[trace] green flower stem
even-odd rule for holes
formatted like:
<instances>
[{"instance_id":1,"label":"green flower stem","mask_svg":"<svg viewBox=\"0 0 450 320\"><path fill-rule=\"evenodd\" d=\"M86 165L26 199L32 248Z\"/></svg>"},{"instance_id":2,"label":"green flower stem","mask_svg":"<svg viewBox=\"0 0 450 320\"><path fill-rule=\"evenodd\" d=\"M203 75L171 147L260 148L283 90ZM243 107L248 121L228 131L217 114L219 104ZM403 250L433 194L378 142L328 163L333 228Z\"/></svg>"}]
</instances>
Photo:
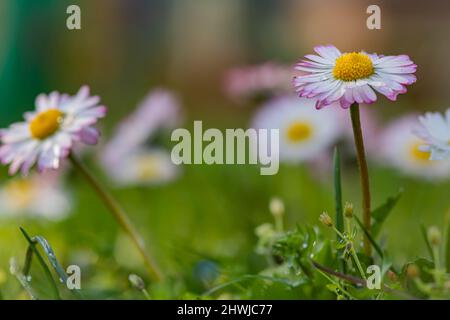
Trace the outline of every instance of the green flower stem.
<instances>
[{"instance_id":1,"label":"green flower stem","mask_svg":"<svg viewBox=\"0 0 450 320\"><path fill-rule=\"evenodd\" d=\"M150 277L156 281L161 280L161 275L154 262L147 252L143 239L131 222L125 212L118 203L100 184L96 179L80 161L72 154L69 157L73 165L87 181L96 192L107 207L120 226L130 237L142 257L144 261Z\"/></svg>"},{"instance_id":2,"label":"green flower stem","mask_svg":"<svg viewBox=\"0 0 450 320\"><path fill-rule=\"evenodd\" d=\"M332 227L333 229L336 233L342 240L346 240L346 238L343 233L342 233L333 225Z\"/></svg>"},{"instance_id":3,"label":"green flower stem","mask_svg":"<svg viewBox=\"0 0 450 320\"><path fill-rule=\"evenodd\" d=\"M363 269L356 252L352 244L352 247L351 252L354 260L360 273L362 278L366 280L366 277Z\"/></svg>"},{"instance_id":4,"label":"green flower stem","mask_svg":"<svg viewBox=\"0 0 450 320\"><path fill-rule=\"evenodd\" d=\"M150 293L149 295L148 291L144 288L142 291L143 294L147 300L151 300Z\"/></svg>"},{"instance_id":5,"label":"green flower stem","mask_svg":"<svg viewBox=\"0 0 450 320\"><path fill-rule=\"evenodd\" d=\"M333 230L335 231L337 235L345 241L346 245L349 244L351 245L351 252L352 256L363 279L366 279L366 277L361 264L354 248L353 242L349 240L348 239L345 235L338 230L335 226L332 226Z\"/></svg>"},{"instance_id":6,"label":"green flower stem","mask_svg":"<svg viewBox=\"0 0 450 320\"><path fill-rule=\"evenodd\" d=\"M363 139L360 117L359 105L355 102L350 108L351 119L355 144L360 175L361 187L362 191L363 215L363 223L368 233L370 234L371 226L371 200L368 170L364 146ZM366 255L370 257L371 255L371 246L369 238L366 235L364 238L364 250Z\"/></svg>"},{"instance_id":7,"label":"green flower stem","mask_svg":"<svg viewBox=\"0 0 450 320\"><path fill-rule=\"evenodd\" d=\"M277 231L281 233L283 232L284 228L283 217L279 215L278 215L276 216L275 217L275 226Z\"/></svg>"}]
</instances>

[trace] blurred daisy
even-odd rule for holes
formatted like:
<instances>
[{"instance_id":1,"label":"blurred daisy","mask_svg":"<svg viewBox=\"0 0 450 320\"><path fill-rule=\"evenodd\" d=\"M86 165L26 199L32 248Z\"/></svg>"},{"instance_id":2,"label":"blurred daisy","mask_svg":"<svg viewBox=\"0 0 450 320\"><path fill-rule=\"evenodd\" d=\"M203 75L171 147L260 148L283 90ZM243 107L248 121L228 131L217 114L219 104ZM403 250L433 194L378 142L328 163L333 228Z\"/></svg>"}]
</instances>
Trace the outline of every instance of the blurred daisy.
<instances>
[{"instance_id":1,"label":"blurred daisy","mask_svg":"<svg viewBox=\"0 0 450 320\"><path fill-rule=\"evenodd\" d=\"M226 94L232 99L238 102L241 102L245 100L263 96L272 96L277 94L290 92L291 88L291 80L292 78L290 68L268 62L261 65L242 67L233 69L227 72L224 85Z\"/></svg>"},{"instance_id":2,"label":"blurred daisy","mask_svg":"<svg viewBox=\"0 0 450 320\"><path fill-rule=\"evenodd\" d=\"M343 108L347 108L354 103L364 103L369 104L375 102L377 98L374 90L384 95L390 100L395 101L398 95L407 91L406 86L416 82L415 72L417 67L407 55L391 56L386 56L361 52L342 53L333 45L314 47L315 52L319 55L312 54L304 56L309 60L302 60L295 66L295 70L307 72L307 75L294 77L294 85L300 97L313 98L317 100L316 105L318 109L336 102Z\"/></svg>"},{"instance_id":3,"label":"blurred daisy","mask_svg":"<svg viewBox=\"0 0 450 320\"><path fill-rule=\"evenodd\" d=\"M279 129L280 140L279 142L280 160L287 162L299 162L314 159L320 155L330 147L339 137L343 130L338 120L339 114L339 109L335 108L328 108L319 112L314 109L315 101L310 99L299 99L294 96L289 97L280 97L266 103L256 115L253 121L253 127L259 129Z\"/></svg>"},{"instance_id":4,"label":"blurred daisy","mask_svg":"<svg viewBox=\"0 0 450 320\"><path fill-rule=\"evenodd\" d=\"M409 115L395 121L386 128L380 137L379 148L376 155L383 163L387 163L406 174L426 178L444 178L450 176L450 162L446 161L429 161L430 153L422 150L421 146L424 144L424 140L414 135L413 131L417 124L417 116Z\"/></svg>"},{"instance_id":5,"label":"blurred daisy","mask_svg":"<svg viewBox=\"0 0 450 320\"><path fill-rule=\"evenodd\" d=\"M20 216L39 217L45 218L51 220L58 220L66 217L69 213L71 209L71 203L68 194L63 189L56 174L51 172L41 175L34 174L29 177L17 177L10 180L0 187L0 217L16 217Z\"/></svg>"},{"instance_id":6,"label":"blurred daisy","mask_svg":"<svg viewBox=\"0 0 450 320\"><path fill-rule=\"evenodd\" d=\"M151 185L164 183L173 180L177 175L179 171L177 166L172 163L171 157L168 151L160 149L140 148L123 157L121 161L106 168L110 176L117 184L122 185L138 184L143 185Z\"/></svg>"},{"instance_id":7,"label":"blurred daisy","mask_svg":"<svg viewBox=\"0 0 450 320\"><path fill-rule=\"evenodd\" d=\"M48 95L42 94L36 98L36 110L25 114L25 122L16 123L0 132L0 161L4 164L10 164L9 174L13 175L20 169L25 176L31 168L36 163L39 171L59 168L61 159L68 156L75 142L81 142L87 144L96 144L100 133L92 126L106 114L106 107L98 105L99 97L89 95L89 87L83 86L75 96L70 96L56 92L52 92Z\"/></svg>"},{"instance_id":8,"label":"blurred daisy","mask_svg":"<svg viewBox=\"0 0 450 320\"><path fill-rule=\"evenodd\" d=\"M450 109L448 109L444 116L439 113L433 113L429 112L424 115L419 117L420 125L415 131L418 136L425 141L425 145L421 146L421 150L430 153L430 160L450 160Z\"/></svg>"},{"instance_id":9,"label":"blurred daisy","mask_svg":"<svg viewBox=\"0 0 450 320\"><path fill-rule=\"evenodd\" d=\"M119 185L123 186L135 184L141 185L144 184L148 185L159 184L173 180L177 176L179 169L172 162L168 152L160 148L149 147L151 140L160 130L173 128L181 121L180 112L180 105L178 100L172 92L162 89L157 89L150 92L144 100L130 116L120 123L112 138L104 147L99 158L103 167L108 175Z\"/></svg>"},{"instance_id":10,"label":"blurred daisy","mask_svg":"<svg viewBox=\"0 0 450 320\"><path fill-rule=\"evenodd\" d=\"M180 121L180 105L176 96L170 91L163 89L155 89L150 92L143 101L139 104L134 112L123 121L119 125L110 141L104 146L101 156L101 162L109 167L120 161L124 156L145 144L158 130L174 128Z\"/></svg>"}]
</instances>

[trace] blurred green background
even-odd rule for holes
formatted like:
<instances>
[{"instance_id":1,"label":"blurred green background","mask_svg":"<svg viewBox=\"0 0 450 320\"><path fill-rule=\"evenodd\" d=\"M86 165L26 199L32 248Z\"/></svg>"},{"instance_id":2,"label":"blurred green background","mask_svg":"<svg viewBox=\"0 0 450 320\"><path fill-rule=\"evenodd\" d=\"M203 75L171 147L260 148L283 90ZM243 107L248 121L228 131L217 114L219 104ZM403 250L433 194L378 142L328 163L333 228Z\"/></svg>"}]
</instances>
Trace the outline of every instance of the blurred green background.
<instances>
[{"instance_id":1,"label":"blurred green background","mask_svg":"<svg viewBox=\"0 0 450 320\"><path fill-rule=\"evenodd\" d=\"M418 82L394 104L382 99L371 108L378 108L384 121L411 111L443 110L450 105L450 62L450 3L442 1L376 1L160 0L101 0L91 1L53 0L1 0L0 5L0 128L20 119L23 112L31 109L37 94L54 90L73 93L83 84L88 84L109 108L109 114L101 123L104 137L108 137L119 120L131 112L144 95L153 87L163 86L175 91L182 101L187 127L195 119L204 121L205 126L224 128L246 127L257 105L250 104L244 108L237 106L223 94L223 74L231 67L272 61L291 65L318 44L332 43L343 51L362 48L370 52L410 55L418 66ZM331 175L319 177L305 166L282 165L278 176L260 176L257 168L245 166L185 166L181 177L170 184L148 188L141 187L112 190L138 226L163 269L175 279L169 289L161 287L161 297L174 297L185 291L200 292L204 289L196 277L203 261L214 261L223 272L258 272L263 264L254 252L256 226L271 219L268 209L269 198L279 195L286 203L288 228L297 224L314 224L322 211L334 212ZM0 287L5 297L12 298L19 296L20 288L8 272L8 259L14 255L22 262L27 244L17 228L22 225L31 234L43 234L50 242L65 265L87 259L83 285L93 290L104 290L98 297L131 298L134 293L121 290L129 287L127 276L129 272L143 273L139 261L123 240L113 220L83 180L70 172L67 183L74 200L73 214L62 222L51 222L23 218L0 220ZM449 208L450 181L434 183L405 177L394 171L372 165L370 169L374 207L401 188L406 191L386 224L384 240L398 263L426 253L419 229L420 223L441 225ZM344 168L344 200L352 201L359 209L360 195L354 160L350 159ZM370 31L365 26L368 4L379 4L382 9L382 30ZM82 30L70 31L66 28L66 7L77 3L82 9ZM85 158L103 180L107 179L89 154ZM2 168L0 180L7 181L6 169Z\"/></svg>"}]
</instances>

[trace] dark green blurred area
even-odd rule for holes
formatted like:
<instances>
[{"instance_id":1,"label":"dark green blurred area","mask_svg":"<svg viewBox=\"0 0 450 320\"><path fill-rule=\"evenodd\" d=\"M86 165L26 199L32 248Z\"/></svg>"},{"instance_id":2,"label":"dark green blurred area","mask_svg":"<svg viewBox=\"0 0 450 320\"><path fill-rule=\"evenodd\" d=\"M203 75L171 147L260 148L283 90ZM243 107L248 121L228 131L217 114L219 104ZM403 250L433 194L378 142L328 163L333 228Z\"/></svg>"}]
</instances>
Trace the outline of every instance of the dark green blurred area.
<instances>
[{"instance_id":1,"label":"dark green blurred area","mask_svg":"<svg viewBox=\"0 0 450 320\"><path fill-rule=\"evenodd\" d=\"M0 128L20 119L23 112L32 109L37 94L54 90L75 93L81 85L88 84L109 108L109 115L102 123L106 139L117 122L133 110L137 102L153 87L164 86L174 90L180 95L188 122L194 119L204 120L209 127L245 127L256 106L238 108L224 96L222 88L223 73L232 66L269 61L292 64L317 44L332 43L344 50L361 49L389 54L407 53L418 65L418 82L395 104L382 99L376 105L385 120L415 110L442 110L450 106L450 62L450 35L449 4L443 1L398 1L377 1L383 9L383 28L379 32L365 29L366 8L372 1L304 1L172 0L168 1L124 0L73 1L65 0L1 0L0 5ZM269 177L260 176L257 168L244 166L186 166L180 179L166 186L114 190L114 194L130 213L164 270L176 280L166 287L153 287L163 297L180 297L185 291L199 293L207 289L196 278L195 271L201 261L214 261L221 271L229 274L258 272L264 264L254 252L256 225L272 220L267 206L271 197L278 196L286 201L288 227L297 224L315 224L321 211L333 212L332 183L330 178L321 178L303 166L282 166L278 175ZM140 296L129 289L127 277L130 272L144 273L126 243L120 253L117 227L106 210L84 182L72 173L68 178L68 186L74 194L75 211L67 220L57 223L21 219L0 221L0 271L7 273L9 257L24 259L26 244L17 227L24 226L30 234L41 234L50 241L61 261L68 264L76 260L75 252L90 252L97 255L82 284L94 291L104 289L97 297L131 298ZM406 178L393 171L371 166L372 187L375 207L401 188L405 190L404 196L386 223L383 239L397 264L426 253L420 234L420 223L441 225L449 208L448 195L450 182L432 183ZM344 167L344 200L352 201L359 208L359 183L355 174L355 163L351 162ZM82 8L82 31L70 31L65 27L67 6L76 3ZM16 298L20 291L15 279L9 276L0 287L5 297ZM107 181L89 155L88 160L98 175ZM8 179L3 167L0 181Z\"/></svg>"}]
</instances>

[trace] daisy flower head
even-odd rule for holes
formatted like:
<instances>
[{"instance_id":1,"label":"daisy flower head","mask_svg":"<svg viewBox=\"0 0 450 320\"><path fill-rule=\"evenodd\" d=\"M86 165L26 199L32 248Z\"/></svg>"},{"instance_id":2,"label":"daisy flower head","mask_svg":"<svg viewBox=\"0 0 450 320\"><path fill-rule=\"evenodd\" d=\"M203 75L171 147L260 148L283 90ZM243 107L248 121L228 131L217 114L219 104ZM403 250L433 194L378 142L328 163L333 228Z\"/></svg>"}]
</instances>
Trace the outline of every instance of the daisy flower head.
<instances>
[{"instance_id":1,"label":"daisy flower head","mask_svg":"<svg viewBox=\"0 0 450 320\"><path fill-rule=\"evenodd\" d=\"M398 94L406 93L406 86L416 82L415 72L417 67L407 55L387 56L367 53L363 51L357 52L342 53L333 45L314 47L316 54L309 54L295 66L295 70L306 72L306 75L296 76L293 81L296 91L300 97L312 98L316 99L316 108L320 109L337 101L342 108L348 108L354 103L361 103L370 104L378 100L375 91L382 94L392 101L396 100Z\"/></svg>"},{"instance_id":2,"label":"daisy flower head","mask_svg":"<svg viewBox=\"0 0 450 320\"><path fill-rule=\"evenodd\" d=\"M424 145L425 141L414 134L415 129L417 126L417 115L409 115L396 120L385 128L380 136L379 147L375 155L382 163L386 163L404 173L413 176L430 179L435 179L450 177L450 162L446 161L429 161L430 153L423 150L422 146Z\"/></svg>"},{"instance_id":3,"label":"daisy flower head","mask_svg":"<svg viewBox=\"0 0 450 320\"><path fill-rule=\"evenodd\" d=\"M69 195L62 187L59 177L53 172L48 172L41 175L34 174L27 177L16 177L10 180L0 187L0 216L8 218L27 216L25 217L36 218L41 217L50 220L59 220L64 218L70 213L71 207L71 203Z\"/></svg>"},{"instance_id":4,"label":"daisy flower head","mask_svg":"<svg viewBox=\"0 0 450 320\"><path fill-rule=\"evenodd\" d=\"M427 113L419 118L420 125L416 128L415 132L417 136L424 140L424 144L421 148L421 150L430 153L430 160L450 160L450 108L445 112L445 116L439 113Z\"/></svg>"},{"instance_id":5,"label":"daisy flower head","mask_svg":"<svg viewBox=\"0 0 450 320\"><path fill-rule=\"evenodd\" d=\"M314 107L315 101L311 99L299 99L294 96L286 96L273 99L264 105L255 116L253 122L253 127L257 129L279 129L279 151L280 160L286 162L295 163L315 159L326 151L341 136L343 129L339 121L337 121L340 111L336 108L328 108L317 112Z\"/></svg>"},{"instance_id":6,"label":"daisy flower head","mask_svg":"<svg viewBox=\"0 0 450 320\"><path fill-rule=\"evenodd\" d=\"M171 161L171 157L169 152L165 150L156 148L143 148L145 147L134 150L123 157L121 161L105 165L105 170L115 183L120 186L139 185L158 185L169 182L176 178L179 172L179 168Z\"/></svg>"},{"instance_id":7,"label":"daisy flower head","mask_svg":"<svg viewBox=\"0 0 450 320\"><path fill-rule=\"evenodd\" d=\"M93 125L106 114L106 107L99 105L99 96L90 96L89 87L83 86L75 96L53 92L48 95L42 94L36 98L35 111L24 113L25 121L13 124L8 128L0 131L0 161L6 165L10 165L9 173L12 175L21 170L23 175L27 175L30 169L36 164L39 171L41 172L47 169L59 169L62 159L68 156L75 143L80 142L91 145L96 144L99 137L99 132Z\"/></svg>"},{"instance_id":8,"label":"daisy flower head","mask_svg":"<svg viewBox=\"0 0 450 320\"><path fill-rule=\"evenodd\" d=\"M244 102L256 98L268 96L274 96L290 92L291 88L291 73L289 67L270 62L268 62L258 65L253 65L234 68L228 71L225 76L224 87L225 93L232 99L237 102Z\"/></svg>"}]
</instances>

